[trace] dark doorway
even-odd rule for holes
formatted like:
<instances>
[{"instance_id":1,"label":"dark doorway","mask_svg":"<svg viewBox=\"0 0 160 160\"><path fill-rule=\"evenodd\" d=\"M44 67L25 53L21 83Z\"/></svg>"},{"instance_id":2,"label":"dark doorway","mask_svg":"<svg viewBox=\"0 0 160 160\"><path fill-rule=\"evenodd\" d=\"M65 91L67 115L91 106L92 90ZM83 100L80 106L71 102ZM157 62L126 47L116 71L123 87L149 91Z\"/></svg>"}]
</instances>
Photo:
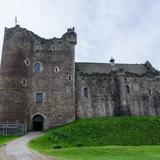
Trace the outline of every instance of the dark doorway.
<instances>
[{"instance_id":1,"label":"dark doorway","mask_svg":"<svg viewBox=\"0 0 160 160\"><path fill-rule=\"evenodd\" d=\"M37 115L33 117L33 131L42 131L43 129L44 119L41 115Z\"/></svg>"}]
</instances>

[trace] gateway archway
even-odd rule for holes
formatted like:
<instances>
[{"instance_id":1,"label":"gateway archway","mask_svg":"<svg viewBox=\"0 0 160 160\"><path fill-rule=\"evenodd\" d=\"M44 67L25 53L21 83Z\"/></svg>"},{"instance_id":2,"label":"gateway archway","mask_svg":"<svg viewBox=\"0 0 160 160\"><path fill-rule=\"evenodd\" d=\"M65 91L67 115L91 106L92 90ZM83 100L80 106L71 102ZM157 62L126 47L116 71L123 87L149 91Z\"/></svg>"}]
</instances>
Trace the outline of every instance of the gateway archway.
<instances>
[{"instance_id":1,"label":"gateway archway","mask_svg":"<svg viewBox=\"0 0 160 160\"><path fill-rule=\"evenodd\" d=\"M44 119L41 115L37 114L39 115L35 115L33 118L33 131L42 131L43 129L44 123Z\"/></svg>"}]
</instances>

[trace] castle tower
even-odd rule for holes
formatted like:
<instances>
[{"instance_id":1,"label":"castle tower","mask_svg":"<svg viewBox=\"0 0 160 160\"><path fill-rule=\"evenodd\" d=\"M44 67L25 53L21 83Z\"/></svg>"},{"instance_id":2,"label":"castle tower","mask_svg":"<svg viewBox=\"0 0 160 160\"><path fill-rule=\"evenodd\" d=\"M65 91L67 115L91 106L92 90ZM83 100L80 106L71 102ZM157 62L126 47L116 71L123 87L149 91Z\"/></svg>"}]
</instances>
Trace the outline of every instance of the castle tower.
<instances>
[{"instance_id":1,"label":"castle tower","mask_svg":"<svg viewBox=\"0 0 160 160\"><path fill-rule=\"evenodd\" d=\"M77 37L73 27L73 29L68 29L66 33L60 38L46 39L42 38L27 30L17 25L13 28L5 29L4 41L3 46L1 68L0 101L0 121L19 121L27 124L28 130L40 130L69 123L75 119L75 51L76 39Z\"/></svg>"},{"instance_id":2,"label":"castle tower","mask_svg":"<svg viewBox=\"0 0 160 160\"><path fill-rule=\"evenodd\" d=\"M29 68L26 63L27 63L25 58L30 56L32 44L31 45L30 37L26 32L26 31L21 29L17 24L14 28L9 29L5 28L3 47L2 54L1 66L1 70L0 97L0 121L8 121L13 122L17 121L17 120L21 122L26 123L26 112L28 100L28 89L27 82L29 75Z\"/></svg>"}]
</instances>

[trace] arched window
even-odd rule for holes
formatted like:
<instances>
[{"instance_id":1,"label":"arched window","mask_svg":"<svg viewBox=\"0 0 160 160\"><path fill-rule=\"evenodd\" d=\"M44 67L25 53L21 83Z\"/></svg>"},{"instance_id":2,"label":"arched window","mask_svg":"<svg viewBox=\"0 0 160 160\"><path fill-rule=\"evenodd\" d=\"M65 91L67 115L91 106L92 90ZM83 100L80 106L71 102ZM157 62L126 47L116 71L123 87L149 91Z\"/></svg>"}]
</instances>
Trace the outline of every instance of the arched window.
<instances>
[{"instance_id":1,"label":"arched window","mask_svg":"<svg viewBox=\"0 0 160 160\"><path fill-rule=\"evenodd\" d=\"M130 93L130 89L128 85L126 85L126 92L129 93Z\"/></svg>"},{"instance_id":2,"label":"arched window","mask_svg":"<svg viewBox=\"0 0 160 160\"><path fill-rule=\"evenodd\" d=\"M84 96L84 97L88 98L88 88L84 88L83 92Z\"/></svg>"},{"instance_id":3,"label":"arched window","mask_svg":"<svg viewBox=\"0 0 160 160\"><path fill-rule=\"evenodd\" d=\"M41 63L35 63L34 70L35 68L35 73L37 73L41 72Z\"/></svg>"}]
</instances>

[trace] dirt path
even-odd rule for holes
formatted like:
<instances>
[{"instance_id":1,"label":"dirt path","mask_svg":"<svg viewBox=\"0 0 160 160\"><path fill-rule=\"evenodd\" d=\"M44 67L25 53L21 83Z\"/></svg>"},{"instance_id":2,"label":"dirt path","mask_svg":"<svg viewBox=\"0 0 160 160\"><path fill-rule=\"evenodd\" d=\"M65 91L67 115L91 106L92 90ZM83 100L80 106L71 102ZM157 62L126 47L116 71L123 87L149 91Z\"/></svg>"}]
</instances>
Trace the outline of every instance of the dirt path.
<instances>
[{"instance_id":1,"label":"dirt path","mask_svg":"<svg viewBox=\"0 0 160 160\"><path fill-rule=\"evenodd\" d=\"M28 133L28 134L9 143L5 146L0 148L0 160L53 160L52 158L46 157L34 151L33 151L27 147L27 143L32 139L37 137L43 133L40 132L32 132Z\"/></svg>"}]
</instances>

